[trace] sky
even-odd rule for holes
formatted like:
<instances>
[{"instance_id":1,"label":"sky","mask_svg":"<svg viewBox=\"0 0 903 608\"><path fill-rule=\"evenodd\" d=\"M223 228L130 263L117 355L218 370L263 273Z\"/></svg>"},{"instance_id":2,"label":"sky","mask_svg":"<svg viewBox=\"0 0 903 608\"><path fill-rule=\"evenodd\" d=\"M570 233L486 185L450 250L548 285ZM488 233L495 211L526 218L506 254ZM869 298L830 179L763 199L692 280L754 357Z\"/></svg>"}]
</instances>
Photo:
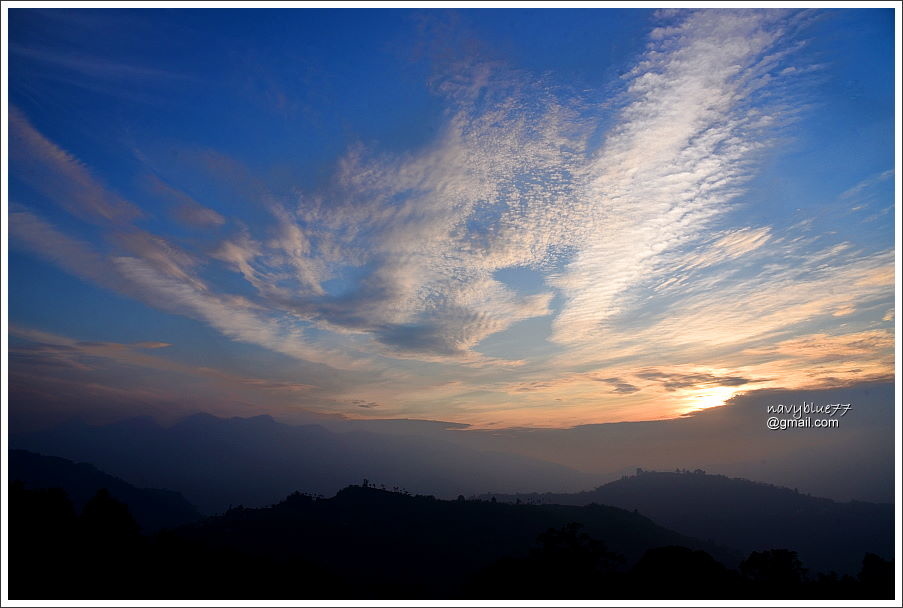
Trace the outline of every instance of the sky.
<instances>
[{"instance_id":1,"label":"sky","mask_svg":"<svg viewBox=\"0 0 903 608\"><path fill-rule=\"evenodd\" d=\"M483 430L669 419L710 408L748 391L825 389L894 380L894 14L891 9L643 10L638 9L306 10L9 9L9 373L11 422L22 424L80 418L101 422L143 413L168 418L199 410L225 415L442 420Z\"/></svg>"}]
</instances>

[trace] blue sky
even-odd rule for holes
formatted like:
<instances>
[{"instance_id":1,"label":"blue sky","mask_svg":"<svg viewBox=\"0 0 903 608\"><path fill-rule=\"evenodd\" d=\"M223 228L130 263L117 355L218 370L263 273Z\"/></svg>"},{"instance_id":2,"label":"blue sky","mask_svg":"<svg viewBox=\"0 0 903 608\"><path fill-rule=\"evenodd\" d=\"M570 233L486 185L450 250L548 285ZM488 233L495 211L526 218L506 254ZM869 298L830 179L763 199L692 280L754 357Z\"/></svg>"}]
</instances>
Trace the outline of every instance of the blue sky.
<instances>
[{"instance_id":1,"label":"blue sky","mask_svg":"<svg viewBox=\"0 0 903 608\"><path fill-rule=\"evenodd\" d=\"M11 407L25 416L105 418L148 412L167 417L198 409L224 413L437 419L488 427L543 426L666 418L722 403L740 390L820 388L893 378L894 114L893 10L791 10L39 10L11 9L9 13L9 269Z\"/></svg>"}]
</instances>

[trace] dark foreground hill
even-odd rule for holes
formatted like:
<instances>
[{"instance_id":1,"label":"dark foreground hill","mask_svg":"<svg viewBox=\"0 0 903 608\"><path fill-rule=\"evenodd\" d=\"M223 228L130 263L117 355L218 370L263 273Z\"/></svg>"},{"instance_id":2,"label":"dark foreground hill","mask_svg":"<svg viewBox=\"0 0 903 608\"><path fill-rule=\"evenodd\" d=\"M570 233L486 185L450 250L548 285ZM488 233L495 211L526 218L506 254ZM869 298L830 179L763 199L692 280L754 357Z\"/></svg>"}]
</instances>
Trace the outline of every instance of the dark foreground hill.
<instances>
[{"instance_id":1,"label":"dark foreground hill","mask_svg":"<svg viewBox=\"0 0 903 608\"><path fill-rule=\"evenodd\" d=\"M73 462L66 459L41 455L23 450L12 450L8 452L9 478L11 482L20 481L29 489L59 488L65 491L77 510L82 510L89 500L97 494L98 490L106 489L113 498L127 505L131 513L143 531L152 532L181 525L202 518L197 509L178 493L170 490L138 488L120 479L102 472L90 464Z\"/></svg>"},{"instance_id":2,"label":"dark foreground hill","mask_svg":"<svg viewBox=\"0 0 903 608\"><path fill-rule=\"evenodd\" d=\"M637 511L669 529L738 549L745 554L772 548L793 548L809 567L817 570L851 574L858 571L863 553L871 552L888 559L892 557L894 548L894 505L859 502L840 503L799 493L792 489L717 475L708 475L700 471L672 473L645 471L635 476L626 477L589 491L570 494L506 494L484 495L505 502L572 505L604 504Z\"/></svg>"},{"instance_id":3,"label":"dark foreground hill","mask_svg":"<svg viewBox=\"0 0 903 608\"><path fill-rule=\"evenodd\" d=\"M583 532L604 542L606 547L623 558L625 567L635 563L649 548L673 545L705 550L724 561L738 557L732 551L674 533L637 514L617 508L598 505L580 507L553 505L540 506L499 504L487 501L439 500L429 496L417 496L352 485L329 499L315 499L297 493L275 506L263 509L234 509L219 517L213 517L178 530L181 537L228 549L246 551L253 555L314 561L335 572L353 573L353 578L366 586L383 584L403 572L408 584L451 592L465 580L505 556L526 556L540 533L579 521Z\"/></svg>"},{"instance_id":4,"label":"dark foreground hill","mask_svg":"<svg viewBox=\"0 0 903 608\"><path fill-rule=\"evenodd\" d=\"M50 430L10 436L10 444L14 447L94 464L100 468L135 485L175 489L206 514L222 513L231 505L263 506L276 502L297 489L329 495L364 478L402 487L414 492L450 498L460 493L471 494L493 491L575 490L592 485L593 477L562 466L514 455L480 451L429 438L361 432L336 433L316 425L297 426L280 423L268 416L226 419L198 413L169 426L161 426L151 418L137 418L102 426L71 423Z\"/></svg>"},{"instance_id":5,"label":"dark foreground hill","mask_svg":"<svg viewBox=\"0 0 903 608\"><path fill-rule=\"evenodd\" d=\"M274 507L256 509L234 508L223 515L152 536L141 536L126 507L101 491L78 514L61 490L27 490L17 483L10 487L10 597L15 598L137 598L141 599L208 598L250 599L403 598L601 598L624 599L663 598L889 598L893 593L893 564L867 554L858 577L808 577L793 551L754 552L735 570L726 567L713 556L725 553L719 549L663 529L641 515L611 507L585 506L517 505L470 500L446 501L359 486L347 488L328 500L295 493Z\"/></svg>"}]
</instances>

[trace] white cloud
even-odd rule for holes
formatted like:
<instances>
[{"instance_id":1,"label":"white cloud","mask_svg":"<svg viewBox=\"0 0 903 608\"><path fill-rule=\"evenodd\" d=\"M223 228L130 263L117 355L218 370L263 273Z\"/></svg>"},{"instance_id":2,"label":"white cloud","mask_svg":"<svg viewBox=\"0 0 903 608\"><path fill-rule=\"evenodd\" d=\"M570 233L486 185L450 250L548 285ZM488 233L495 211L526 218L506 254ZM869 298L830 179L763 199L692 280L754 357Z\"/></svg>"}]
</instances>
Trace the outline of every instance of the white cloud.
<instances>
[{"instance_id":1,"label":"white cloud","mask_svg":"<svg viewBox=\"0 0 903 608\"><path fill-rule=\"evenodd\" d=\"M731 230L716 240L704 251L689 256L682 266L682 270L700 269L734 259L756 250L766 244L771 238L771 227L763 227L758 229L750 228L744 228Z\"/></svg>"},{"instance_id":2,"label":"white cloud","mask_svg":"<svg viewBox=\"0 0 903 608\"><path fill-rule=\"evenodd\" d=\"M665 269L671 269L670 256L702 234L730 208L767 134L758 126L764 110L750 106L772 63L762 58L781 37L770 13L702 11L690 14L679 26L659 31L646 56L631 73L626 103L618 126L609 134L603 147L584 172L583 210L588 231L580 231L581 247L556 282L566 295L566 306L555 322L555 340L567 344L595 341L605 335L608 321L626 309L630 290L643 285Z\"/></svg>"}]
</instances>

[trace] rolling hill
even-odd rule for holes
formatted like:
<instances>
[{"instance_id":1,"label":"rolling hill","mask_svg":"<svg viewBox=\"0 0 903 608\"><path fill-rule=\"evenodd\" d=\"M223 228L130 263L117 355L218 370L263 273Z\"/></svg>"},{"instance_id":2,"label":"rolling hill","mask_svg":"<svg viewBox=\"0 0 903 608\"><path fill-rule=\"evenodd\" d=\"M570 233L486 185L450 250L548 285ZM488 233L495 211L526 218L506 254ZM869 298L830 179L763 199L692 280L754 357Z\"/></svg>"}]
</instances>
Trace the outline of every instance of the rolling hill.
<instances>
[{"instance_id":1,"label":"rolling hill","mask_svg":"<svg viewBox=\"0 0 903 608\"><path fill-rule=\"evenodd\" d=\"M23 450L12 450L8 452L9 476L11 482L20 481L29 489L62 488L72 501L75 508L80 511L99 489L107 489L112 497L127 505L133 517L144 532L153 532L187 523L198 519L202 516L181 494L170 490L139 488L99 470L91 464L74 462L62 458L45 456Z\"/></svg>"},{"instance_id":2,"label":"rolling hill","mask_svg":"<svg viewBox=\"0 0 903 608\"><path fill-rule=\"evenodd\" d=\"M872 552L889 560L893 555L894 507L889 504L858 502L841 503L800 493L792 489L701 472L664 472L640 471L638 475L625 477L592 490L578 493L510 494L484 495L505 502L571 505L603 504L637 511L664 526L684 534L738 549L745 554L751 551L784 548L796 550L804 563L815 570L857 573L864 552Z\"/></svg>"}]
</instances>

